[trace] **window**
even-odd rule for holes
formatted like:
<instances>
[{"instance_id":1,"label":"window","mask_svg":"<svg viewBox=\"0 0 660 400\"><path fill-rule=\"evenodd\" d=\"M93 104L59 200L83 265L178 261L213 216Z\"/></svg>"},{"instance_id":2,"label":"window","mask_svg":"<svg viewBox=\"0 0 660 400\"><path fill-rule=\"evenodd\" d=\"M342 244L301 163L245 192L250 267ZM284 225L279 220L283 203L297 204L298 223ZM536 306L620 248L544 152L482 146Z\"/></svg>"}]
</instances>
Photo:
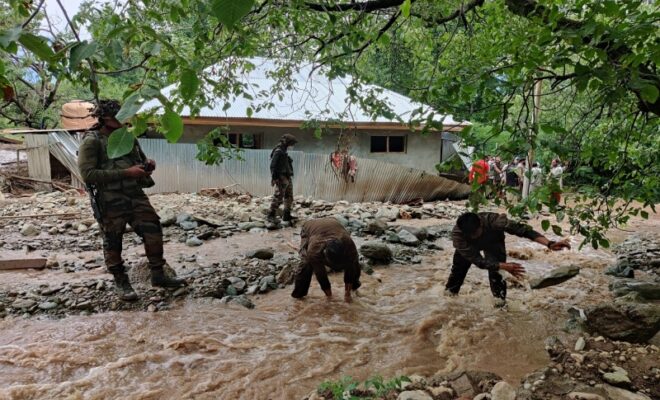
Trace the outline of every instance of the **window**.
<instances>
[{"instance_id":1,"label":"window","mask_svg":"<svg viewBox=\"0 0 660 400\"><path fill-rule=\"evenodd\" d=\"M253 149L258 149L262 148L262 134L244 133L227 133L226 135L228 139L229 144L235 147ZM220 141L215 141L214 144L219 147Z\"/></svg>"},{"instance_id":2,"label":"window","mask_svg":"<svg viewBox=\"0 0 660 400\"><path fill-rule=\"evenodd\" d=\"M371 136L371 153L402 153L406 152L406 136Z\"/></svg>"}]
</instances>

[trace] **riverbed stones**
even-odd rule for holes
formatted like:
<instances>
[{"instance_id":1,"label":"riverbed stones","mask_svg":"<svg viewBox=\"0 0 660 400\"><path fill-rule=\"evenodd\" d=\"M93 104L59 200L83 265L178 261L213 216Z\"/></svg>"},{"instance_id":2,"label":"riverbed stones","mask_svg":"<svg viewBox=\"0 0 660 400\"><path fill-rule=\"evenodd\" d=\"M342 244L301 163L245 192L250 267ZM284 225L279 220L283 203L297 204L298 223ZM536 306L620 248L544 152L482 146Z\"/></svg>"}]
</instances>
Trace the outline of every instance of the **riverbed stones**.
<instances>
[{"instance_id":1,"label":"riverbed stones","mask_svg":"<svg viewBox=\"0 0 660 400\"><path fill-rule=\"evenodd\" d=\"M272 289L276 289L277 285L275 276L271 275L267 275L267 276L262 277L259 282L259 289L260 293L264 293Z\"/></svg>"},{"instance_id":2,"label":"riverbed stones","mask_svg":"<svg viewBox=\"0 0 660 400\"><path fill-rule=\"evenodd\" d=\"M204 242L197 237L193 236L193 237L188 238L185 243L186 245L190 247L194 247L201 246L203 243Z\"/></svg>"},{"instance_id":3,"label":"riverbed stones","mask_svg":"<svg viewBox=\"0 0 660 400\"><path fill-rule=\"evenodd\" d=\"M660 304L614 303L604 303L599 305L588 307L585 311L587 317L586 326L591 330L609 338L615 340L620 340L632 342L645 342L652 338L660 329Z\"/></svg>"},{"instance_id":4,"label":"riverbed stones","mask_svg":"<svg viewBox=\"0 0 660 400\"><path fill-rule=\"evenodd\" d=\"M38 305L38 308L42 310L47 311L54 309L58 307L58 304L54 302L50 301L45 301L47 302L43 302Z\"/></svg>"},{"instance_id":5,"label":"riverbed stones","mask_svg":"<svg viewBox=\"0 0 660 400\"><path fill-rule=\"evenodd\" d=\"M276 281L278 284L287 285L292 283L295 277L296 271L296 265L291 263L284 265L276 277Z\"/></svg>"},{"instance_id":6,"label":"riverbed stones","mask_svg":"<svg viewBox=\"0 0 660 400\"><path fill-rule=\"evenodd\" d=\"M382 207L377 210L375 217L377 219L382 219L388 221L394 221L399 217L400 213L400 209L396 207Z\"/></svg>"},{"instance_id":7,"label":"riverbed stones","mask_svg":"<svg viewBox=\"0 0 660 400\"><path fill-rule=\"evenodd\" d=\"M368 233L378 236L382 235L388 228L388 226L387 222L382 219L379 218L369 222L366 226L364 230Z\"/></svg>"},{"instance_id":8,"label":"riverbed stones","mask_svg":"<svg viewBox=\"0 0 660 400\"><path fill-rule=\"evenodd\" d=\"M428 231L424 228L406 226L402 226L400 229L399 233L402 231L406 231L414 235L418 240L423 241L427 239L429 235L428 236Z\"/></svg>"},{"instance_id":9,"label":"riverbed stones","mask_svg":"<svg viewBox=\"0 0 660 400\"><path fill-rule=\"evenodd\" d=\"M630 391L605 384L603 388L607 394L608 397L613 400L651 400L651 398L643 394L630 392Z\"/></svg>"},{"instance_id":10,"label":"riverbed stones","mask_svg":"<svg viewBox=\"0 0 660 400\"><path fill-rule=\"evenodd\" d=\"M432 397L426 392L422 390L416 390L412 391L404 391L398 394L397 400L433 400L433 397Z\"/></svg>"},{"instance_id":11,"label":"riverbed stones","mask_svg":"<svg viewBox=\"0 0 660 400\"><path fill-rule=\"evenodd\" d=\"M621 297L633 293L646 300L660 300L660 283L654 282L645 282L625 280L617 280L610 285L610 288L613 292L614 296Z\"/></svg>"},{"instance_id":12,"label":"riverbed stones","mask_svg":"<svg viewBox=\"0 0 660 400\"><path fill-rule=\"evenodd\" d=\"M608 383L614 386L621 387L628 387L632 383L629 378L628 373L626 370L617 366L614 366L612 372L607 372L603 374L603 379Z\"/></svg>"},{"instance_id":13,"label":"riverbed stones","mask_svg":"<svg viewBox=\"0 0 660 400\"><path fill-rule=\"evenodd\" d=\"M25 311L29 310L37 304L35 300L19 298L12 303L12 307L16 309L19 309Z\"/></svg>"},{"instance_id":14,"label":"riverbed stones","mask_svg":"<svg viewBox=\"0 0 660 400\"><path fill-rule=\"evenodd\" d=\"M360 246L360 253L365 257L374 261L381 262L389 262L392 258L393 254L389 246L379 241L370 241L366 242Z\"/></svg>"},{"instance_id":15,"label":"riverbed stones","mask_svg":"<svg viewBox=\"0 0 660 400\"><path fill-rule=\"evenodd\" d=\"M407 230L403 229L397 233L398 239L399 237L399 242L407 246L417 246L420 244L420 240L413 234Z\"/></svg>"},{"instance_id":16,"label":"riverbed stones","mask_svg":"<svg viewBox=\"0 0 660 400\"><path fill-rule=\"evenodd\" d=\"M247 284L244 280L238 277L231 277L227 278L231 286L236 289L236 290L239 294L245 291Z\"/></svg>"},{"instance_id":17,"label":"riverbed stones","mask_svg":"<svg viewBox=\"0 0 660 400\"><path fill-rule=\"evenodd\" d=\"M573 265L569 265L556 268L543 275L542 277L534 279L530 281L530 287L533 289L539 289L548 287L560 284L574 277L579 274L580 268Z\"/></svg>"},{"instance_id":18,"label":"riverbed stones","mask_svg":"<svg viewBox=\"0 0 660 400\"><path fill-rule=\"evenodd\" d=\"M496 383L491 392L491 396L492 400L516 400L516 390L508 383L504 381Z\"/></svg>"},{"instance_id":19,"label":"riverbed stones","mask_svg":"<svg viewBox=\"0 0 660 400\"><path fill-rule=\"evenodd\" d=\"M574 349L576 351L583 351L586 345L585 339L583 337L579 337L575 344Z\"/></svg>"},{"instance_id":20,"label":"riverbed stones","mask_svg":"<svg viewBox=\"0 0 660 400\"><path fill-rule=\"evenodd\" d=\"M272 259L274 255L274 250L271 248L261 248L259 249L253 250L249 252L246 254L248 258L252 258L256 259L267 260Z\"/></svg>"},{"instance_id":21,"label":"riverbed stones","mask_svg":"<svg viewBox=\"0 0 660 400\"><path fill-rule=\"evenodd\" d=\"M20 229L20 233L24 236L38 236L40 233L40 229L34 225L30 223L27 223L23 225L24 226Z\"/></svg>"}]
</instances>

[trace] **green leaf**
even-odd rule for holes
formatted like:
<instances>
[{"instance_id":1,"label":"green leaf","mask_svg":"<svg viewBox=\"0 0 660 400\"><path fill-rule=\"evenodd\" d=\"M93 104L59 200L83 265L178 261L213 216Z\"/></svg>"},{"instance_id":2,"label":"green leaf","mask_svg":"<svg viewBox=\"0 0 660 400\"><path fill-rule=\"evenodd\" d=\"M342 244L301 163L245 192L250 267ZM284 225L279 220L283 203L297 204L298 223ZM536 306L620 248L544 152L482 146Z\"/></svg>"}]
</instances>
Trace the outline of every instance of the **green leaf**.
<instances>
[{"instance_id":1,"label":"green leaf","mask_svg":"<svg viewBox=\"0 0 660 400\"><path fill-rule=\"evenodd\" d=\"M167 141L171 143L175 143L179 140L183 133L183 123L182 119L178 114L171 110L166 110L164 114L161 118L161 123L162 131Z\"/></svg>"},{"instance_id":2,"label":"green leaf","mask_svg":"<svg viewBox=\"0 0 660 400\"><path fill-rule=\"evenodd\" d=\"M141 107L144 102L144 100L139 93L135 93L125 99L123 104L116 116L116 119L121 122L124 122L132 117L139 111Z\"/></svg>"},{"instance_id":3,"label":"green leaf","mask_svg":"<svg viewBox=\"0 0 660 400\"><path fill-rule=\"evenodd\" d=\"M641 210L640 212L640 216L644 219L648 219L649 215L647 211Z\"/></svg>"},{"instance_id":4,"label":"green leaf","mask_svg":"<svg viewBox=\"0 0 660 400\"><path fill-rule=\"evenodd\" d=\"M8 47L10 43L15 42L21 35L22 30L21 26L16 26L18 27L11 28L7 30L0 32L0 46L4 48Z\"/></svg>"},{"instance_id":5,"label":"green leaf","mask_svg":"<svg viewBox=\"0 0 660 400\"><path fill-rule=\"evenodd\" d=\"M598 238L598 243L599 243L601 247L605 248L609 248L610 243L609 242L608 240L604 238L600 238L599 240Z\"/></svg>"},{"instance_id":6,"label":"green leaf","mask_svg":"<svg viewBox=\"0 0 660 400\"><path fill-rule=\"evenodd\" d=\"M46 61L50 60L54 55L53 51L45 38L28 33L23 33L20 37L19 41L26 49L30 51L34 54L39 58Z\"/></svg>"},{"instance_id":7,"label":"green leaf","mask_svg":"<svg viewBox=\"0 0 660 400\"><path fill-rule=\"evenodd\" d=\"M251 107L247 107L246 110L246 114L248 118L251 118L253 114L253 109Z\"/></svg>"},{"instance_id":8,"label":"green leaf","mask_svg":"<svg viewBox=\"0 0 660 400\"><path fill-rule=\"evenodd\" d=\"M543 230L546 231L550 228L550 221L546 219L544 219L543 221L542 219L541 225Z\"/></svg>"},{"instance_id":9,"label":"green leaf","mask_svg":"<svg viewBox=\"0 0 660 400\"><path fill-rule=\"evenodd\" d=\"M193 98L197 91L199 87L200 81L195 70L187 69L182 72L180 82L180 89L181 95L185 100L189 100Z\"/></svg>"},{"instance_id":10,"label":"green leaf","mask_svg":"<svg viewBox=\"0 0 660 400\"><path fill-rule=\"evenodd\" d=\"M641 96L643 100L649 103L655 103L660 93L657 87L653 85L644 85L640 90L640 96Z\"/></svg>"},{"instance_id":11,"label":"green leaf","mask_svg":"<svg viewBox=\"0 0 660 400\"><path fill-rule=\"evenodd\" d=\"M117 158L127 154L133 149L135 138L128 130L125 126L121 128L116 130L112 133L108 139L107 155L111 159Z\"/></svg>"},{"instance_id":12,"label":"green leaf","mask_svg":"<svg viewBox=\"0 0 660 400\"><path fill-rule=\"evenodd\" d=\"M552 229L555 235L561 236L562 234L562 228L560 226L556 225L552 225Z\"/></svg>"},{"instance_id":13,"label":"green leaf","mask_svg":"<svg viewBox=\"0 0 660 400\"><path fill-rule=\"evenodd\" d=\"M411 0L405 0L400 6L402 14L405 18L408 18L410 16L411 4Z\"/></svg>"},{"instance_id":14,"label":"green leaf","mask_svg":"<svg viewBox=\"0 0 660 400\"><path fill-rule=\"evenodd\" d=\"M211 4L213 15L223 24L231 28L242 18L249 13L254 4L254 0L213 0Z\"/></svg>"},{"instance_id":15,"label":"green leaf","mask_svg":"<svg viewBox=\"0 0 660 400\"><path fill-rule=\"evenodd\" d=\"M98 46L97 42L88 43L87 40L79 43L72 48L70 53L69 64L69 69L75 69L80 62L84 59L91 57L95 52Z\"/></svg>"}]
</instances>

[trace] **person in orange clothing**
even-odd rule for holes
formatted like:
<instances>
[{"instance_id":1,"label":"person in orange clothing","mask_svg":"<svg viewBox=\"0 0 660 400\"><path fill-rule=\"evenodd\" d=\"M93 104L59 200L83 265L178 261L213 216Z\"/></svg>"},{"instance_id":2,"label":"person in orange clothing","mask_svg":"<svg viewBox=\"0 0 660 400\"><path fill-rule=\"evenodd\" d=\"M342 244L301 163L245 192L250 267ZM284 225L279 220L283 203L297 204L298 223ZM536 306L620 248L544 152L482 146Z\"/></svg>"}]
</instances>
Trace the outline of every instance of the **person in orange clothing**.
<instances>
[{"instance_id":1,"label":"person in orange clothing","mask_svg":"<svg viewBox=\"0 0 660 400\"><path fill-rule=\"evenodd\" d=\"M468 178L471 184L476 178L476 180L480 186L485 184L488 180L488 173L489 169L488 162L485 157L475 162L474 162L470 170Z\"/></svg>"}]
</instances>

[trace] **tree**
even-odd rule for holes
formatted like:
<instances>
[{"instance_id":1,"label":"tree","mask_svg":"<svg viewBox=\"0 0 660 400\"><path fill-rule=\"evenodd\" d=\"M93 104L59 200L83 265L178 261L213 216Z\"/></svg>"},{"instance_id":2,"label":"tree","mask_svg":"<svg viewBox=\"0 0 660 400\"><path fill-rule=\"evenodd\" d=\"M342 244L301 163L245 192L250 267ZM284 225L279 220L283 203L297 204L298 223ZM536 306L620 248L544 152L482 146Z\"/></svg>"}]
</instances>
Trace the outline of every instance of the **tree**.
<instances>
[{"instance_id":1,"label":"tree","mask_svg":"<svg viewBox=\"0 0 660 400\"><path fill-rule=\"evenodd\" d=\"M297 64L312 61L331 76L351 73L355 78L349 89L352 99L377 114L397 116L373 94L354 90L366 80L377 81L434 106L437 111L480 122L481 129L463 132L467 143L476 143L486 131L492 139L505 134L510 152L539 148L544 143L577 158L576 174L589 199L564 212L552 207L559 219L568 216L574 229L583 233L592 244L604 243L602 228L625 221L630 212L641 212L635 201L646 207L658 200L658 175L650 161L658 158L657 142L660 82L657 70L660 60L659 7L637 0L498 0L490 1L372 0L356 1L314 0L243 0L129 0L96 7L91 1L77 17L69 20L70 36L59 46L51 39L27 32L27 22L0 32L0 49L16 56L19 43L53 72L75 84L86 85L96 98L103 76L123 76L126 87L120 118L132 120L131 132L140 133L148 123L158 122L166 139L176 141L182 133L179 112L186 105L195 113L203 105L216 98L229 99L245 90L236 76L253 67L247 58L256 55L274 57L278 65L276 93L286 87ZM553 112L540 124L533 122L535 87L542 87L543 104L552 104ZM431 112L421 109L407 122L427 130L439 128ZM13 10L29 21L43 5L10 0ZM511 211L535 210L550 200L540 195L532 197ZM163 111L136 115L142 104L149 99L159 99ZM270 93L261 93L246 112L269 105ZM78 23L90 26L91 40L80 39ZM179 89L165 97L161 89L175 82ZM373 67L390 75L369 73ZM0 82L7 82L5 73L0 69ZM571 139L555 143L559 137Z\"/></svg>"}]
</instances>

